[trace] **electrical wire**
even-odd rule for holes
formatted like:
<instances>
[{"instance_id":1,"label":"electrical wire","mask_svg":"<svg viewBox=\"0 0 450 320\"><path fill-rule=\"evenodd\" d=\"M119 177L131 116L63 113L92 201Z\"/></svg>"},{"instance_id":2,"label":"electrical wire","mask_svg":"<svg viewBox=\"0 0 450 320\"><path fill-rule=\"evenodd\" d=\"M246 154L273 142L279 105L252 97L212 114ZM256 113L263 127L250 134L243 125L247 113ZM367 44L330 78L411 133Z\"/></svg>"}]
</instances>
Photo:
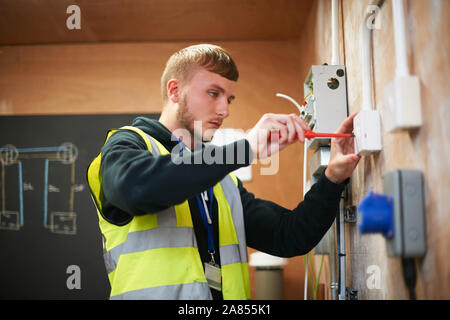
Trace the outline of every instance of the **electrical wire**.
<instances>
[{"instance_id":1,"label":"electrical wire","mask_svg":"<svg viewBox=\"0 0 450 320\"><path fill-rule=\"evenodd\" d=\"M5 215L5 207L6 203L5 190L5 170L4 163L3 159L0 159L1 167L1 204L2 202L1 209L1 214L4 215Z\"/></svg>"},{"instance_id":2,"label":"electrical wire","mask_svg":"<svg viewBox=\"0 0 450 320\"><path fill-rule=\"evenodd\" d=\"M304 111L304 107L309 96L313 94L313 90L307 95L305 96L303 100L302 105L298 104L293 98L287 95L279 93L276 94L277 97L280 97L288 100L294 104L297 108L298 110L301 115ZM305 196L306 192L306 186L307 178L306 180L307 172L307 143L305 140L304 144L304 148L303 171L303 196ZM307 300L308 277L308 267L309 253L307 253L303 259L305 267L304 290L304 300Z\"/></svg>"},{"instance_id":3,"label":"electrical wire","mask_svg":"<svg viewBox=\"0 0 450 320\"><path fill-rule=\"evenodd\" d=\"M309 253L307 253L304 259L305 269L304 286L304 300L307 300L307 296L308 280L308 263Z\"/></svg>"},{"instance_id":4,"label":"electrical wire","mask_svg":"<svg viewBox=\"0 0 450 320\"><path fill-rule=\"evenodd\" d=\"M317 295L318 287L320 280L321 272L323 267L324 259L324 255L322 255L321 260L320 266L319 268L319 272L315 282L314 295L313 295L315 300L317 299Z\"/></svg>"},{"instance_id":5,"label":"electrical wire","mask_svg":"<svg viewBox=\"0 0 450 320\"><path fill-rule=\"evenodd\" d=\"M276 96L279 97L286 99L293 103L298 109L301 114L302 111L302 107L291 97L287 95L279 93L277 93Z\"/></svg>"},{"instance_id":6,"label":"electrical wire","mask_svg":"<svg viewBox=\"0 0 450 320\"><path fill-rule=\"evenodd\" d=\"M309 275L309 264L311 264L312 278L313 276L311 289L313 298L316 299L318 286L318 279L316 279L314 268L313 269L310 253L307 253L304 258L305 271L304 284L304 300L307 300L308 283ZM304 97L301 105L293 98L285 94L277 93L276 96L286 99L293 103L299 111L300 115L303 115L305 112L305 107L307 103L307 99L314 94L312 90ZM308 145L305 140L304 147L303 172L303 197L306 193L307 175L307 155ZM322 267L323 261L323 256L322 259L319 274L319 279Z\"/></svg>"},{"instance_id":7,"label":"electrical wire","mask_svg":"<svg viewBox=\"0 0 450 320\"><path fill-rule=\"evenodd\" d=\"M338 293L339 300L346 300L346 261L345 234L344 215L344 199L345 198L341 197L339 208L339 214L337 218L337 222L336 226L338 226L338 258L339 268L338 266L339 274L339 295Z\"/></svg>"},{"instance_id":8,"label":"electrical wire","mask_svg":"<svg viewBox=\"0 0 450 320\"><path fill-rule=\"evenodd\" d=\"M334 65L339 65L340 63L339 50L339 36L338 32L339 26L339 15L338 17L339 9L339 5L338 0L332 0L331 3L332 3L331 16L331 26L332 24L331 33L332 55L331 64Z\"/></svg>"},{"instance_id":9,"label":"electrical wire","mask_svg":"<svg viewBox=\"0 0 450 320\"><path fill-rule=\"evenodd\" d=\"M305 272L305 293L304 291L305 296L305 300L307 300L307 292L308 284L310 281L311 285L311 293L313 300L317 300L318 287L319 287L321 273L323 268L324 260L324 255L322 255L319 270L317 277L316 276L312 260L311 253L309 252L305 257L303 261L304 263L305 270L308 270L308 272ZM311 272L309 272L309 269L311 269Z\"/></svg>"},{"instance_id":10,"label":"electrical wire","mask_svg":"<svg viewBox=\"0 0 450 320\"><path fill-rule=\"evenodd\" d=\"M310 253L308 253L309 255L309 260L312 277L311 285L311 294L314 301L315 299L315 290L314 292L316 281L316 277L312 261L312 258Z\"/></svg>"},{"instance_id":11,"label":"electrical wire","mask_svg":"<svg viewBox=\"0 0 450 320\"><path fill-rule=\"evenodd\" d=\"M304 145L304 150L303 169L303 200L306 193L306 187L307 177L306 179L307 173L307 143L305 140ZM308 278L308 263L309 252L306 256L305 278L304 291L304 300L307 300L307 296Z\"/></svg>"},{"instance_id":12,"label":"electrical wire","mask_svg":"<svg viewBox=\"0 0 450 320\"><path fill-rule=\"evenodd\" d=\"M406 39L405 22L403 0L393 0L392 3L394 34L395 53L396 69L396 77L401 77L410 75L408 64Z\"/></svg>"},{"instance_id":13,"label":"electrical wire","mask_svg":"<svg viewBox=\"0 0 450 320\"><path fill-rule=\"evenodd\" d=\"M277 93L276 96L279 97L286 99L293 103L297 108L299 111L300 115L304 115L303 114L305 110L305 105L307 104L307 100L309 96L313 95L313 91L310 91L303 99L301 106L296 100L289 96L281 93Z\"/></svg>"},{"instance_id":14,"label":"electrical wire","mask_svg":"<svg viewBox=\"0 0 450 320\"><path fill-rule=\"evenodd\" d=\"M403 277L409 293L409 299L412 300L416 300L415 285L416 287L417 276L415 262L414 258L402 258L402 263Z\"/></svg>"}]
</instances>

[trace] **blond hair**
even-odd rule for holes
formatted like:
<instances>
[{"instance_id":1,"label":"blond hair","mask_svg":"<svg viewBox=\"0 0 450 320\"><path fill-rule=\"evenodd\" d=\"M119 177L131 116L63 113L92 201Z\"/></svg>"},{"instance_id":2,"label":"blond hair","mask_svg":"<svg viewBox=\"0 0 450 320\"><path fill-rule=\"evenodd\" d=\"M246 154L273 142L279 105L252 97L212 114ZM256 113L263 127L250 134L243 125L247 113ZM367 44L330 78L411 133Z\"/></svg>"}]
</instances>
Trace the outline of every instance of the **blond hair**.
<instances>
[{"instance_id":1,"label":"blond hair","mask_svg":"<svg viewBox=\"0 0 450 320\"><path fill-rule=\"evenodd\" d=\"M166 66L161 78L161 91L163 104L167 103L167 82L171 79L177 79L188 82L191 78L196 68L201 67L207 70L218 74L232 81L237 81L239 74L238 70L233 60L228 52L219 46L208 44L199 44L187 47L173 54L166 63Z\"/></svg>"}]
</instances>

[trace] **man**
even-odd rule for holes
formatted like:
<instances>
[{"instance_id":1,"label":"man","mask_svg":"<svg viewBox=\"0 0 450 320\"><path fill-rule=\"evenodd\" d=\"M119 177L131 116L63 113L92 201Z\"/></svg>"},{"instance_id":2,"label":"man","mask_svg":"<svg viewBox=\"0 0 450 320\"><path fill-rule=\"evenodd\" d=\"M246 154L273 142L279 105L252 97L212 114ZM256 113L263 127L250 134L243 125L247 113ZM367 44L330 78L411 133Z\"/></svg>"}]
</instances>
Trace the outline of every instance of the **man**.
<instances>
[{"instance_id":1,"label":"man","mask_svg":"<svg viewBox=\"0 0 450 320\"><path fill-rule=\"evenodd\" d=\"M289 210L269 201L255 198L231 172L252 162L253 158L264 158L298 141L304 142L304 131L309 128L297 115L265 114L241 141L221 147L201 143L211 140L215 131L229 114L229 106L233 99L238 72L233 60L224 49L213 45L194 45L179 51L169 59L161 79L163 109L159 121L138 117L130 126L110 131L101 153L91 164L88 170L88 181L99 215L99 221L104 243L104 256L110 282L112 299L249 299L250 295L246 246L277 256L290 257L307 253L317 244L332 224L338 209L340 195L348 178L358 163L360 156L353 154L353 145L351 139L337 139L332 142L329 166L295 210ZM338 132L352 132L352 116L339 127ZM215 162L196 161L205 154L211 155Z\"/></svg>"}]
</instances>

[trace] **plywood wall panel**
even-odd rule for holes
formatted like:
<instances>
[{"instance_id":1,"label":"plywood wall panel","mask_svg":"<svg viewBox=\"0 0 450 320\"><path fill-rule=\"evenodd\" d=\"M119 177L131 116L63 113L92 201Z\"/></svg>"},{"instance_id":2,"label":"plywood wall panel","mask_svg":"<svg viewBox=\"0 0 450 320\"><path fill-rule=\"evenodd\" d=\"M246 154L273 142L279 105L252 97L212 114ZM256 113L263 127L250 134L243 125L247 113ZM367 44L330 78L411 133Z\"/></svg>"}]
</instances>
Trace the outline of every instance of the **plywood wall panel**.
<instances>
[{"instance_id":1,"label":"plywood wall panel","mask_svg":"<svg viewBox=\"0 0 450 320\"><path fill-rule=\"evenodd\" d=\"M301 31L304 16L308 14L312 3L308 0L214 0L136 0L132 1L120 0L79 0L75 2L70 0L1 0L0 5L0 45L27 44L57 44L62 43L140 41L184 41L188 39L195 41L225 41L280 40L297 39ZM72 5L77 5L80 11L79 29L69 29L65 21L74 22L74 11L70 10L68 15L67 10Z\"/></svg>"},{"instance_id":2,"label":"plywood wall panel","mask_svg":"<svg viewBox=\"0 0 450 320\"><path fill-rule=\"evenodd\" d=\"M425 179L426 221L428 248L427 256L417 261L418 272L417 297L425 299L448 299L450 295L450 264L448 244L450 240L449 235L450 218L448 211L450 192L449 131L450 112L449 57L450 1L438 1L412 0L405 2L405 10L409 65L411 72L420 78L421 85L423 125L419 130L394 133L388 133L383 128L383 152L363 158L352 176L352 194L355 205L371 190L382 192L382 175L393 169L417 169L423 171ZM379 235L360 235L355 225L347 225L347 285L360 291L360 299L407 299L408 295L402 277L400 259L387 257L384 238ZM351 0L340 1L342 13L342 28L343 34L341 46L345 48L345 60L347 71L348 104L350 113L361 110L361 81L360 28L365 11L369 1ZM383 124L386 116L383 94L384 87L393 79L395 70L395 51L393 33L391 0L385 2L379 13L380 28L373 31L373 63L374 99L376 108L380 111ZM314 25L316 31L329 30L331 9L330 1L319 1L315 24L313 20L307 25ZM331 51L329 32L318 33L310 32L316 35L315 40L310 36L303 38L315 42L316 55L321 61L329 58ZM373 265L378 266L381 272L381 285L379 289L369 289L366 283L369 276L367 268Z\"/></svg>"}]
</instances>

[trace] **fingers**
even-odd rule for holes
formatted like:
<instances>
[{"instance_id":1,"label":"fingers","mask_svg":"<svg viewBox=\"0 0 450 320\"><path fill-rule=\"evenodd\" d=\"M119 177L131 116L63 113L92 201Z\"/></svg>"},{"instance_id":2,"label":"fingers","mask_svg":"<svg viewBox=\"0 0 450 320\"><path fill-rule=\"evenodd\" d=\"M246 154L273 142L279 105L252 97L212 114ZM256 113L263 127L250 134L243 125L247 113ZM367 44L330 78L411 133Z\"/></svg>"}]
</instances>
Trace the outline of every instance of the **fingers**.
<instances>
[{"instance_id":1,"label":"fingers","mask_svg":"<svg viewBox=\"0 0 450 320\"><path fill-rule=\"evenodd\" d=\"M308 130L309 128L305 122L300 117L295 114L265 114L249 132L246 137L250 144L253 152L256 153L258 158L269 156L275 152L280 151L288 145L297 141L304 142L305 140L304 131Z\"/></svg>"},{"instance_id":2,"label":"fingers","mask_svg":"<svg viewBox=\"0 0 450 320\"><path fill-rule=\"evenodd\" d=\"M280 123L277 121L272 121L270 124L270 130L269 135L270 135L269 139L272 143L272 141L276 141L279 143L285 143L288 139L289 134L287 126Z\"/></svg>"},{"instance_id":3,"label":"fingers","mask_svg":"<svg viewBox=\"0 0 450 320\"><path fill-rule=\"evenodd\" d=\"M305 140L305 138L304 131L310 130L307 124L298 116L294 114L291 114L290 116L295 126L298 140L303 143Z\"/></svg>"},{"instance_id":4,"label":"fingers","mask_svg":"<svg viewBox=\"0 0 450 320\"><path fill-rule=\"evenodd\" d=\"M353 130L353 121L354 117L359 113L357 112L351 115L344 120L337 130L336 133L351 133Z\"/></svg>"},{"instance_id":5,"label":"fingers","mask_svg":"<svg viewBox=\"0 0 450 320\"><path fill-rule=\"evenodd\" d=\"M294 124L296 129L297 137L300 142L304 143L305 140L304 131L301 126L297 121L294 121Z\"/></svg>"},{"instance_id":6,"label":"fingers","mask_svg":"<svg viewBox=\"0 0 450 320\"><path fill-rule=\"evenodd\" d=\"M351 164L356 166L356 165L359 161L361 157L360 155L356 154L346 154L348 155L344 155L343 158L344 162Z\"/></svg>"},{"instance_id":7,"label":"fingers","mask_svg":"<svg viewBox=\"0 0 450 320\"><path fill-rule=\"evenodd\" d=\"M304 120L299 117L296 117L298 123L299 123L303 130L304 130L306 131L311 129L309 127Z\"/></svg>"},{"instance_id":8,"label":"fingers","mask_svg":"<svg viewBox=\"0 0 450 320\"><path fill-rule=\"evenodd\" d=\"M285 125L288 129L288 133L287 140L289 144L295 142L295 135L299 141L304 142L305 138L304 135L304 131L309 130L309 128L305 122L301 118L295 114L291 114L287 115L283 114L272 114L272 119L276 121ZM281 142L285 142L284 137L281 137Z\"/></svg>"},{"instance_id":9,"label":"fingers","mask_svg":"<svg viewBox=\"0 0 450 320\"><path fill-rule=\"evenodd\" d=\"M293 122L293 120L288 117L285 120L285 122L281 122L285 125L286 131L286 137L281 137L280 142L283 143L287 142L288 143L292 143L295 138L296 133L295 126Z\"/></svg>"},{"instance_id":10,"label":"fingers","mask_svg":"<svg viewBox=\"0 0 450 320\"><path fill-rule=\"evenodd\" d=\"M330 160L325 172L328 179L334 182L339 184L345 181L349 177L350 177L352 173L356 167L361 157L355 154L349 154L347 155L342 155L330 157Z\"/></svg>"},{"instance_id":11,"label":"fingers","mask_svg":"<svg viewBox=\"0 0 450 320\"><path fill-rule=\"evenodd\" d=\"M294 142L295 142L296 137L298 140L303 134L303 132L301 128L297 122L296 123L295 115L289 115L286 120L286 125L288 128L288 143L290 144Z\"/></svg>"}]
</instances>

